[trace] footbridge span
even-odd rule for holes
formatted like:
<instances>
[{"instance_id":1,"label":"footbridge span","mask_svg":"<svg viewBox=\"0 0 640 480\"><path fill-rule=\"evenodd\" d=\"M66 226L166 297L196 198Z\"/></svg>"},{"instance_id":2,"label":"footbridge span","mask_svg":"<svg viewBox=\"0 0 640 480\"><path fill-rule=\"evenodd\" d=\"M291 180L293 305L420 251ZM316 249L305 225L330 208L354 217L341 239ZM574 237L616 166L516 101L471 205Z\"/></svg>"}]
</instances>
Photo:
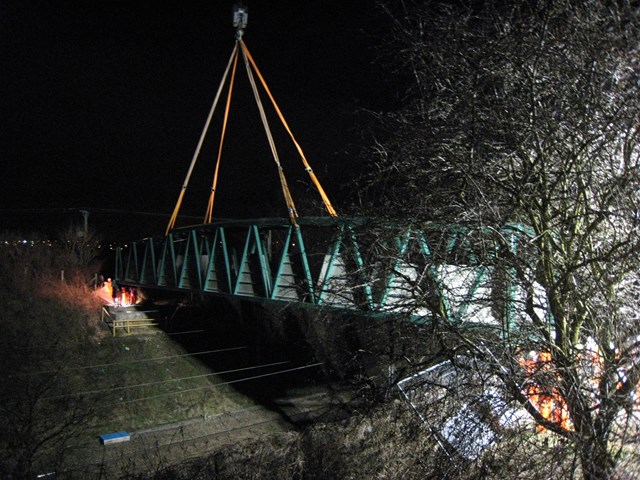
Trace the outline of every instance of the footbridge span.
<instances>
[{"instance_id":1,"label":"footbridge span","mask_svg":"<svg viewBox=\"0 0 640 480\"><path fill-rule=\"evenodd\" d=\"M497 255L515 255L526 229L514 224L498 230L431 223L402 224L339 216L292 132L242 38L247 19L246 9L235 10L236 42L180 191L165 234L138 240L117 251L115 276L121 284L143 288L266 302L277 302L379 314L403 314L417 322L427 322L435 312L455 322L469 320L507 326L514 320L518 289L512 276L491 267ZM250 220L218 219L213 214L228 117L238 63L244 64L277 171L288 217ZM178 227L179 211L217 105L226 87L226 102L208 203L202 225ZM326 217L306 217L299 215L284 173L284 160L277 151L262 96L267 98L298 153L305 172L324 206Z\"/></svg>"},{"instance_id":2,"label":"footbridge span","mask_svg":"<svg viewBox=\"0 0 640 480\"><path fill-rule=\"evenodd\" d=\"M263 302L281 302L379 314L403 314L417 322L428 322L435 309L451 321L488 323L507 328L514 320L519 293L514 278L509 278L492 266L497 255L515 254L526 231L517 225L506 226L502 231L480 231L467 226L424 223L407 227L363 218L301 217L294 226L289 219L220 220L207 224L175 229L166 235L140 239L117 251L116 276L122 284L135 287L210 296L218 296Z\"/></svg>"}]
</instances>

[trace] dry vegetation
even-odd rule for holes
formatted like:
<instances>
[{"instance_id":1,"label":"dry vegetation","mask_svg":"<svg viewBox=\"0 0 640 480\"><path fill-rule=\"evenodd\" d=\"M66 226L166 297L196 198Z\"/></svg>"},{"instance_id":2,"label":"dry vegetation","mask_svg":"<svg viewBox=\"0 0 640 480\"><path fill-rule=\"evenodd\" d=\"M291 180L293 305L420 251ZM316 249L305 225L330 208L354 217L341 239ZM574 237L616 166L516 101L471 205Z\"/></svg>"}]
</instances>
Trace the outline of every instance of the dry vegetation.
<instances>
[{"instance_id":1,"label":"dry vegetation","mask_svg":"<svg viewBox=\"0 0 640 480\"><path fill-rule=\"evenodd\" d=\"M0 267L0 321L3 334L0 352L0 475L4 478L29 478L38 472L67 471L71 478L89 478L92 470L100 471L102 452L97 441L100 434L121 430L136 431L165 423L205 417L251 405L252 401L236 394L228 387L210 388L216 382L208 367L193 357L182 356L185 350L159 331L114 338L100 320L101 304L88 285L98 266L90 261L79 261L68 248L57 248L47 242L3 243ZM180 383L172 380L189 377Z\"/></svg>"}]
</instances>

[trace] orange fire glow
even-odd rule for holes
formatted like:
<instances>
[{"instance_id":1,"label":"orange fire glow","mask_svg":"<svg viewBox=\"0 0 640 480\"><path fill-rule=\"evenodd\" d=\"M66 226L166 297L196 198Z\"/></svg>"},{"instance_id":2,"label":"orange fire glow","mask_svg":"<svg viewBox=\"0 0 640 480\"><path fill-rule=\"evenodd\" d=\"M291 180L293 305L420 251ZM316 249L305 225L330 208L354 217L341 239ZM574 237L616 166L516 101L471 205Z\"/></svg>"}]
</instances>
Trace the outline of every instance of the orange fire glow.
<instances>
[{"instance_id":1,"label":"orange fire glow","mask_svg":"<svg viewBox=\"0 0 640 480\"><path fill-rule=\"evenodd\" d=\"M558 425L565 430L572 430L573 427L569 415L567 405L559 390L555 387L542 386L534 381L525 386L524 392L528 397L531 402L545 419ZM553 369L551 354L548 352L532 353L527 360L521 360L521 364L525 367L528 377L533 378L541 372L549 372ZM537 431L544 431L546 428L538 424Z\"/></svg>"},{"instance_id":2,"label":"orange fire glow","mask_svg":"<svg viewBox=\"0 0 640 480\"><path fill-rule=\"evenodd\" d=\"M569 416L567 405L558 388L550 386L542 386L535 381L536 376L543 374L552 375L554 369L551 352L530 352L528 359L521 359L520 363L525 369L530 382L524 387L524 392L531 402L545 419L557 424L565 430L573 430L573 426ZM590 386L593 392L598 392L599 382L604 370L604 361L598 350L596 344L587 345L581 357L582 365L588 370L590 379ZM633 408L640 412L640 384L632 395ZM621 389L626 376L622 370L618 372L620 380L616 388ZM594 394L593 407L598 409L598 399ZM536 430L541 431L545 430L544 426L538 425Z\"/></svg>"},{"instance_id":3,"label":"orange fire glow","mask_svg":"<svg viewBox=\"0 0 640 480\"><path fill-rule=\"evenodd\" d=\"M97 289L95 293L101 300L108 304L120 306L126 306L135 305L137 302L137 297L136 290L132 288L121 287L114 297L113 292L113 285L111 280L107 280L102 287Z\"/></svg>"}]
</instances>

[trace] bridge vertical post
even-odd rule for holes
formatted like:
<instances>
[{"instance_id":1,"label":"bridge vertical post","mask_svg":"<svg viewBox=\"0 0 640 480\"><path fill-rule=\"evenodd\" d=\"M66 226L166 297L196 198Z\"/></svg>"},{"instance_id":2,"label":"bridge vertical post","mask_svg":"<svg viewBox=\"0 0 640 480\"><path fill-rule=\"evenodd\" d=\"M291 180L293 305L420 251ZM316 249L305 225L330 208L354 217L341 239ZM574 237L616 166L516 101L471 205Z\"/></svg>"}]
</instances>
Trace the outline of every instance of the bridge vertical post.
<instances>
[{"instance_id":1,"label":"bridge vertical post","mask_svg":"<svg viewBox=\"0 0 640 480\"><path fill-rule=\"evenodd\" d=\"M333 277L333 273L341 250L342 242L342 235L345 228L341 227L337 236L331 246L329 253L325 256L320 274L318 279L319 283L318 292L316 298L316 304L320 305L324 303L326 298L330 292L328 290L329 282Z\"/></svg>"},{"instance_id":2,"label":"bridge vertical post","mask_svg":"<svg viewBox=\"0 0 640 480\"><path fill-rule=\"evenodd\" d=\"M198 293L202 293L201 251L201 247L198 236L198 230L195 229L188 232L186 243L183 254L182 263L178 280L178 287L192 290L197 289Z\"/></svg>"},{"instance_id":3,"label":"bridge vertical post","mask_svg":"<svg viewBox=\"0 0 640 480\"><path fill-rule=\"evenodd\" d=\"M260 236L260 231L258 225L253 226L256 244L257 251L260 267L261 277L263 284L265 298L271 298L271 295L273 288L270 263L268 257L267 258L268 253L265 249Z\"/></svg>"},{"instance_id":4,"label":"bridge vertical post","mask_svg":"<svg viewBox=\"0 0 640 480\"><path fill-rule=\"evenodd\" d=\"M227 282L226 281L228 292L232 293L232 282L231 269L229 257L225 231L224 227L220 226L217 230L216 239L217 239L219 234L219 241L220 241L223 254L223 258L225 271Z\"/></svg>"},{"instance_id":5,"label":"bridge vertical post","mask_svg":"<svg viewBox=\"0 0 640 480\"><path fill-rule=\"evenodd\" d=\"M368 310L373 310L374 308L373 295L370 280L364 274L364 262L354 229L352 225L347 225L346 228L349 234L349 239L350 239L353 251L353 257L357 268L355 273L361 278L358 279L362 285L362 293Z\"/></svg>"},{"instance_id":6,"label":"bridge vertical post","mask_svg":"<svg viewBox=\"0 0 640 480\"><path fill-rule=\"evenodd\" d=\"M169 287L176 286L178 282L177 279L177 271L176 258L174 244L174 234L170 233L163 238L163 246L158 273L157 286ZM169 270L167 273L167 266Z\"/></svg>"},{"instance_id":7,"label":"bridge vertical post","mask_svg":"<svg viewBox=\"0 0 640 480\"><path fill-rule=\"evenodd\" d=\"M400 263L402 262L402 258L406 253L411 233L409 228L403 233L405 234L393 238L394 242L396 246L397 252L394 252L395 256L391 270L387 278L385 279L384 288L377 303L377 308L383 309L387 306L387 302L395 281Z\"/></svg>"},{"instance_id":8,"label":"bridge vertical post","mask_svg":"<svg viewBox=\"0 0 640 480\"><path fill-rule=\"evenodd\" d=\"M154 238L149 238L145 240L145 246L143 258L140 275L140 283L149 283L147 272L150 267L151 270L151 275L154 285L157 281L157 267L155 253Z\"/></svg>"},{"instance_id":9,"label":"bridge vertical post","mask_svg":"<svg viewBox=\"0 0 640 480\"><path fill-rule=\"evenodd\" d=\"M252 275L255 264L251 262L251 255L256 254L257 256L263 298L270 298L271 289L270 268L268 261L265 257L264 249L262 247L259 229L257 225L249 225L244 244L242 257L238 269L238 273L232 294L237 295L257 296L254 288L253 277Z\"/></svg>"},{"instance_id":10,"label":"bridge vertical post","mask_svg":"<svg viewBox=\"0 0 640 480\"><path fill-rule=\"evenodd\" d=\"M503 339L508 340L515 323L516 311L516 298L517 280L516 275L517 273L515 267L508 268L507 284L507 288L506 290L507 296L504 315L503 328ZM513 229L509 229L507 247L515 257L518 249L518 238L515 231Z\"/></svg>"},{"instance_id":11,"label":"bridge vertical post","mask_svg":"<svg viewBox=\"0 0 640 480\"><path fill-rule=\"evenodd\" d=\"M438 307L441 312L446 318L448 320L451 316L451 309L448 301L444 293L445 290L439 277L438 271L433 261L434 259L433 253L425 237L424 232L421 232L421 247L424 254L429 265L427 271L433 284L434 292L434 298L439 298L439 303ZM448 239L447 250L449 254L454 245L450 243L452 239Z\"/></svg>"},{"instance_id":12,"label":"bridge vertical post","mask_svg":"<svg viewBox=\"0 0 640 480\"><path fill-rule=\"evenodd\" d=\"M139 267L137 251L137 242L132 242L129 251L128 258L123 278L126 280L133 280L137 282L139 279Z\"/></svg>"},{"instance_id":13,"label":"bridge vertical post","mask_svg":"<svg viewBox=\"0 0 640 480\"><path fill-rule=\"evenodd\" d=\"M297 240L300 246L300 253L303 270L303 272L307 286L307 290L309 297L310 303L316 304L316 300L313 282L305 245L302 234L300 225L290 227L295 229Z\"/></svg>"},{"instance_id":14,"label":"bridge vertical post","mask_svg":"<svg viewBox=\"0 0 640 480\"><path fill-rule=\"evenodd\" d=\"M211 243L207 243L207 251L209 258L203 289L208 292L219 292L232 293L232 288L230 264L224 227L218 225L215 229ZM218 268L220 264L222 268L222 271Z\"/></svg>"}]
</instances>

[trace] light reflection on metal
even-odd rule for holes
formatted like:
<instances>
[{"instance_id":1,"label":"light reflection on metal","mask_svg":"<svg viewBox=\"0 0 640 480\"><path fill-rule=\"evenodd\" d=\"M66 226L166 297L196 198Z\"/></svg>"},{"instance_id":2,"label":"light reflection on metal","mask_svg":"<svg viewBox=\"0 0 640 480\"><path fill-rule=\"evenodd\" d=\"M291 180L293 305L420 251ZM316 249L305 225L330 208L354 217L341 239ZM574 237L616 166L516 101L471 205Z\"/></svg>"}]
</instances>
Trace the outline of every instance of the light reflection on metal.
<instances>
[{"instance_id":1,"label":"light reflection on metal","mask_svg":"<svg viewBox=\"0 0 640 480\"><path fill-rule=\"evenodd\" d=\"M454 451L466 460L474 460L478 458L498 440L506 430L518 428L531 422L525 411L512 401L508 401L501 392L499 380L487 374L481 363L466 357L456 357L455 361L446 361L419 372L398 382L397 386L414 411L428 428L444 452L451 458Z\"/></svg>"}]
</instances>

